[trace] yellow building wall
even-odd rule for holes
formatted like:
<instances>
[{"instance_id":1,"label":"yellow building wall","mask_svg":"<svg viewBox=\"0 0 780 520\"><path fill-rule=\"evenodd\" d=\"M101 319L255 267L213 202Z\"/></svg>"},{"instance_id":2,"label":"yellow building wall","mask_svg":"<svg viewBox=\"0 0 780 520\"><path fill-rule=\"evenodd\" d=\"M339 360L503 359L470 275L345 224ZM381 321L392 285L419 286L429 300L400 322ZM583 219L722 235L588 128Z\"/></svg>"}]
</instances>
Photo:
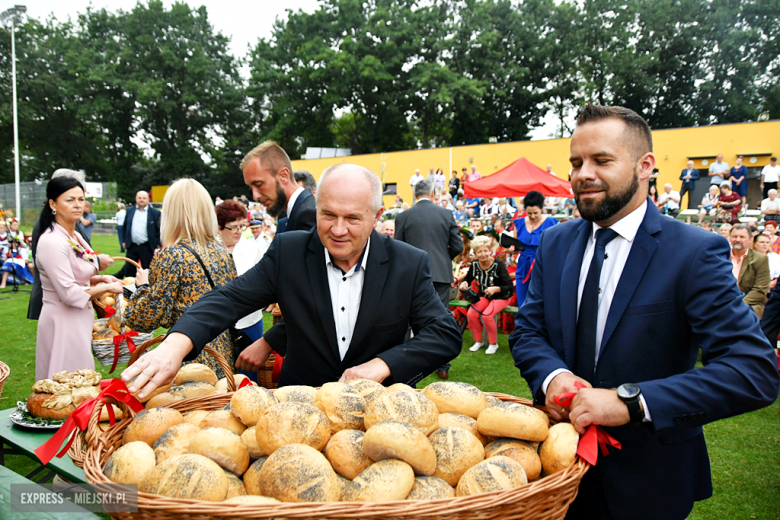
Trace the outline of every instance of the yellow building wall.
<instances>
[{"instance_id":1,"label":"yellow building wall","mask_svg":"<svg viewBox=\"0 0 780 520\"><path fill-rule=\"evenodd\" d=\"M384 183L396 183L398 192L405 201L412 202L412 193L409 180L417 168L426 177L430 167L441 168L448 174L455 169L460 176L461 168L474 164L484 176L492 174L523 156L543 169L549 164L559 178L568 179L570 138L526 141L360 155L335 158L292 161L293 168L308 170L317 180L326 167L340 163L355 163L370 169L378 174ZM751 163L752 154L780 154L780 121L761 122L661 130L653 131L654 148L659 172L658 185L661 192L663 184L672 183L677 191L680 187L679 175L690 157L709 157L695 161L695 168L707 169L702 160L713 161L717 153L722 153L726 162L733 166L737 155L743 155L746 167L764 166L769 163L769 156L755 156L756 161ZM386 208L391 206L394 196L384 196Z\"/></svg>"},{"instance_id":2,"label":"yellow building wall","mask_svg":"<svg viewBox=\"0 0 780 520\"><path fill-rule=\"evenodd\" d=\"M151 202L162 203L165 195L167 191L170 186L168 185L155 185L157 186L152 186L150 196Z\"/></svg>"}]
</instances>

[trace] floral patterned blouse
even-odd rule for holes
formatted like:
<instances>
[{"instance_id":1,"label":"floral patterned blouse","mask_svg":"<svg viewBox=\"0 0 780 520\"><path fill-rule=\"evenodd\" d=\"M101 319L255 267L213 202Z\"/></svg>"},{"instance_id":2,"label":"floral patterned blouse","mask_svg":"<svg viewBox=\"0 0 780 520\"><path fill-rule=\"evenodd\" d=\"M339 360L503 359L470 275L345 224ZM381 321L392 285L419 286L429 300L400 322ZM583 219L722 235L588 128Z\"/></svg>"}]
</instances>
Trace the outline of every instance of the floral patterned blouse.
<instances>
[{"instance_id":1,"label":"floral patterned blouse","mask_svg":"<svg viewBox=\"0 0 780 520\"><path fill-rule=\"evenodd\" d=\"M190 306L209 291L211 287L199 262L187 249L178 244L173 246L164 248L155 255L150 265L149 285L136 291L127 302L124 319L127 325L133 329L142 332L153 332L157 327L171 328ZM235 266L230 253L219 243L215 241L208 243L205 251L199 250L193 242L185 238L186 243L198 251L215 284L225 285L237 276ZM229 331L225 331L208 345L221 353L232 367L235 363L234 351ZM212 356L202 352L194 362L205 364L214 370L219 378L224 377L224 372Z\"/></svg>"}]
</instances>

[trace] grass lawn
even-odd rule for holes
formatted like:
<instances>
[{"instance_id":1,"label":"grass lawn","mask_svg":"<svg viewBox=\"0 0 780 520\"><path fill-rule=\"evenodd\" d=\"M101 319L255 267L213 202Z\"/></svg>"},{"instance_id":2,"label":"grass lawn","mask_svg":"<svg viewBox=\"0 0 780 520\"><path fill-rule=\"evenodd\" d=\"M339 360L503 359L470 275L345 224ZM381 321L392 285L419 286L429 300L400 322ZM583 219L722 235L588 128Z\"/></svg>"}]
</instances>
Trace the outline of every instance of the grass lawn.
<instances>
[{"instance_id":1,"label":"grass lawn","mask_svg":"<svg viewBox=\"0 0 780 520\"><path fill-rule=\"evenodd\" d=\"M714 494L713 498L696 504L689 518L696 519L780 519L780 404L776 403L770 407L748 414L706 425L705 430L712 467ZM0 307L3 317L0 321L0 359L10 366L11 372L0 397L0 409L12 408L18 400L27 400L34 382L35 362L36 322L25 319L29 294L25 291L14 294L1 293ZM463 352L452 364L450 379L471 383L486 391L495 391L530 398L528 387L514 366L505 335L499 335L500 348L495 355L487 356L484 352L472 353L467 350L474 342L468 330L464 335ZM95 248L113 256L119 255L117 238L112 236L95 236L92 243ZM36 466L33 462L21 456L6 456L6 465L18 473L27 474ZM423 380L420 387L437 380L434 374ZM112 274L121 267L119 263L107 271ZM104 376L108 377L108 367L99 367ZM272 321L267 315L265 324L267 329ZM119 374L125 365L119 365L115 374Z\"/></svg>"}]
</instances>

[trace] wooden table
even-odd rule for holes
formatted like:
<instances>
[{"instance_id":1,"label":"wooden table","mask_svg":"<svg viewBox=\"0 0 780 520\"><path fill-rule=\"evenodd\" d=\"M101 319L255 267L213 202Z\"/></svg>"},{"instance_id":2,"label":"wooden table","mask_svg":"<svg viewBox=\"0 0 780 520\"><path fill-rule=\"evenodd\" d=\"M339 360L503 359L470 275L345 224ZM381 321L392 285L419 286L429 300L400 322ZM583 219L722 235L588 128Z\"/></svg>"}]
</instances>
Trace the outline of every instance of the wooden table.
<instances>
[{"instance_id":1,"label":"wooden table","mask_svg":"<svg viewBox=\"0 0 780 520\"><path fill-rule=\"evenodd\" d=\"M58 430L38 430L20 427L12 423L9 417L15 408L0 411L0 440L3 444L11 446L11 448L0 448L0 465L5 466L4 455L23 455L37 462L40 466L24 477L30 480L44 472L44 475L37 480L38 484L48 482L57 474L74 483L87 483L84 471L75 465L67 454L61 458L54 457L47 465L41 465L34 451L50 438Z\"/></svg>"},{"instance_id":2,"label":"wooden table","mask_svg":"<svg viewBox=\"0 0 780 520\"><path fill-rule=\"evenodd\" d=\"M37 484L16 473L0 465L0 518L12 520L29 520L31 517L31 513L13 513L10 511L11 489L11 484ZM63 513L50 513L36 512L34 515L35 520L60 520L64 519L73 520L98 520L100 517L74 504L70 504L69 508L75 512ZM43 493L51 493L42 487L38 490Z\"/></svg>"}]
</instances>

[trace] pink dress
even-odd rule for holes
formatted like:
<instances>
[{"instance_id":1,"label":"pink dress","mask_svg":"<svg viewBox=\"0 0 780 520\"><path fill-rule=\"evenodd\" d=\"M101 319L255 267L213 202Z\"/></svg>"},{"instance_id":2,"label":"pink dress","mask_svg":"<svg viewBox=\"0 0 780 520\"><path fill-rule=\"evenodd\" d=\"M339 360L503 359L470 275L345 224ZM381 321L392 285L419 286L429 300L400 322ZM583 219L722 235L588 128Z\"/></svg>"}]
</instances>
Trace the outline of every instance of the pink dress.
<instances>
[{"instance_id":1,"label":"pink dress","mask_svg":"<svg viewBox=\"0 0 780 520\"><path fill-rule=\"evenodd\" d=\"M63 370L94 369L95 365L91 349L91 338L94 316L90 297L85 291L89 286L90 278L98 273L93 263L78 257L70 242L73 240L64 228L55 222L52 230L45 230L38 241L36 255L36 265L40 275L43 294L43 306L38 322L36 352L36 380L50 378L55 373ZM88 251L93 251L80 235L75 233L80 245Z\"/></svg>"}]
</instances>

